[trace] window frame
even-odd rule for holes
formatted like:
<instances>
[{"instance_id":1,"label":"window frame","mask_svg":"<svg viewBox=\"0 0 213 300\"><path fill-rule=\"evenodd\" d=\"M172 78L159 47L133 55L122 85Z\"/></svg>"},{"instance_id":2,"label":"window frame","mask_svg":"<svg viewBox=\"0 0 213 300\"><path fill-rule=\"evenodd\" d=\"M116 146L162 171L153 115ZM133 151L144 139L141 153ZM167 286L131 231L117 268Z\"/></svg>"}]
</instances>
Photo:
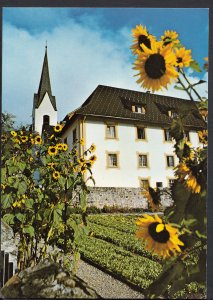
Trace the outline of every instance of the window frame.
<instances>
[{"instance_id":1,"label":"window frame","mask_svg":"<svg viewBox=\"0 0 213 300\"><path fill-rule=\"evenodd\" d=\"M119 169L120 167L119 160L119 156L120 152L118 150L117 152L113 151L106 151L106 168L109 169L107 168L114 169ZM109 156L111 155L116 155L117 165L110 165L109 162Z\"/></svg>"},{"instance_id":2,"label":"window frame","mask_svg":"<svg viewBox=\"0 0 213 300\"><path fill-rule=\"evenodd\" d=\"M118 129L117 131L118 124L114 123L105 123L105 139L110 140L118 140ZM115 136L113 137L108 136L108 127L114 127L114 132Z\"/></svg>"},{"instance_id":3,"label":"window frame","mask_svg":"<svg viewBox=\"0 0 213 300\"><path fill-rule=\"evenodd\" d=\"M169 143L173 142L173 140L171 134L171 130L167 129L169 128L164 128L164 142L169 142ZM171 139L167 139L166 136L166 132L168 131L171 137Z\"/></svg>"},{"instance_id":4,"label":"window frame","mask_svg":"<svg viewBox=\"0 0 213 300\"><path fill-rule=\"evenodd\" d=\"M166 167L170 169L174 168L175 166L175 156L170 154L166 154L165 156L166 160ZM168 161L169 163L169 158L168 160L169 157L173 157L173 166L169 166Z\"/></svg>"},{"instance_id":5,"label":"window frame","mask_svg":"<svg viewBox=\"0 0 213 300\"><path fill-rule=\"evenodd\" d=\"M136 124L135 128L136 126L136 141L147 141L147 135L146 128L143 126L137 126ZM138 130L139 132L139 130L143 130L144 136L144 138L139 138Z\"/></svg>"},{"instance_id":6,"label":"window frame","mask_svg":"<svg viewBox=\"0 0 213 300\"><path fill-rule=\"evenodd\" d=\"M149 162L148 153L145 153L137 152L137 164L138 168L142 169L147 168L149 168ZM144 166L140 165L140 156L146 156L146 164L147 162L146 166Z\"/></svg>"}]
</instances>

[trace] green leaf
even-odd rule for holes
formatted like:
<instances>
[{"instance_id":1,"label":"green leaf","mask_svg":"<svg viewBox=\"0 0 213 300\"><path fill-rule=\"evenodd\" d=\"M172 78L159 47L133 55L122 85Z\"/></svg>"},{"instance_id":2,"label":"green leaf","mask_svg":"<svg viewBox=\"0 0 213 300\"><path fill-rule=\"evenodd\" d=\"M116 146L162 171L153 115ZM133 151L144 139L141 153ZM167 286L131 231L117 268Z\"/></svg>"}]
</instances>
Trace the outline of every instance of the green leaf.
<instances>
[{"instance_id":1,"label":"green leaf","mask_svg":"<svg viewBox=\"0 0 213 300\"><path fill-rule=\"evenodd\" d=\"M18 183L18 191L20 195L24 194L26 192L27 188L27 184L23 181L19 182Z\"/></svg>"},{"instance_id":2,"label":"green leaf","mask_svg":"<svg viewBox=\"0 0 213 300\"><path fill-rule=\"evenodd\" d=\"M187 189L183 183L177 182L173 185L172 192L172 199L174 200L174 204L175 208L174 209L174 213L170 218L170 222L177 223L177 224L181 222L185 216L185 209L187 205L191 192Z\"/></svg>"},{"instance_id":3,"label":"green leaf","mask_svg":"<svg viewBox=\"0 0 213 300\"><path fill-rule=\"evenodd\" d=\"M56 224L60 223L62 220L62 211L59 209L54 209L53 212L53 222Z\"/></svg>"},{"instance_id":4,"label":"green leaf","mask_svg":"<svg viewBox=\"0 0 213 300\"><path fill-rule=\"evenodd\" d=\"M173 87L178 90L186 90L182 87L180 87L176 85Z\"/></svg>"},{"instance_id":5,"label":"green leaf","mask_svg":"<svg viewBox=\"0 0 213 300\"><path fill-rule=\"evenodd\" d=\"M14 224L14 215L12 214L5 214L3 217L3 219L6 223L10 225Z\"/></svg>"},{"instance_id":6,"label":"green leaf","mask_svg":"<svg viewBox=\"0 0 213 300\"><path fill-rule=\"evenodd\" d=\"M6 178L6 169L7 168L3 167L1 169L1 183L5 183L4 182Z\"/></svg>"},{"instance_id":7,"label":"green leaf","mask_svg":"<svg viewBox=\"0 0 213 300\"><path fill-rule=\"evenodd\" d=\"M9 208L12 204L13 203L13 199L11 195L12 194L3 194L1 197L2 208L5 209Z\"/></svg>"},{"instance_id":8,"label":"green leaf","mask_svg":"<svg viewBox=\"0 0 213 300\"><path fill-rule=\"evenodd\" d=\"M199 73L203 71L201 69L198 62L194 60L192 62L191 60L190 67L191 68L195 71Z\"/></svg>"},{"instance_id":9,"label":"green leaf","mask_svg":"<svg viewBox=\"0 0 213 300\"><path fill-rule=\"evenodd\" d=\"M33 226L29 225L27 227L26 225L23 229L23 233L26 233L30 235L30 237L33 237L35 234Z\"/></svg>"},{"instance_id":10,"label":"green leaf","mask_svg":"<svg viewBox=\"0 0 213 300\"><path fill-rule=\"evenodd\" d=\"M82 191L80 195L80 205L84 213L86 211L87 205L87 193L86 195L85 191Z\"/></svg>"},{"instance_id":11,"label":"green leaf","mask_svg":"<svg viewBox=\"0 0 213 300\"><path fill-rule=\"evenodd\" d=\"M63 176L60 176L59 180L58 178L58 181L62 188L63 187L64 187L66 182L66 178L63 177Z\"/></svg>"},{"instance_id":12,"label":"green leaf","mask_svg":"<svg viewBox=\"0 0 213 300\"><path fill-rule=\"evenodd\" d=\"M20 170L23 172L26 167L26 163L24 162L19 162L18 161L17 166L19 169Z\"/></svg>"},{"instance_id":13,"label":"green leaf","mask_svg":"<svg viewBox=\"0 0 213 300\"><path fill-rule=\"evenodd\" d=\"M27 199L25 203L25 206L28 208L32 208L34 203L34 200L30 198L31 199Z\"/></svg>"},{"instance_id":14,"label":"green leaf","mask_svg":"<svg viewBox=\"0 0 213 300\"><path fill-rule=\"evenodd\" d=\"M24 223L25 219L26 221L26 216L24 214L18 213L14 216L21 222Z\"/></svg>"}]
</instances>

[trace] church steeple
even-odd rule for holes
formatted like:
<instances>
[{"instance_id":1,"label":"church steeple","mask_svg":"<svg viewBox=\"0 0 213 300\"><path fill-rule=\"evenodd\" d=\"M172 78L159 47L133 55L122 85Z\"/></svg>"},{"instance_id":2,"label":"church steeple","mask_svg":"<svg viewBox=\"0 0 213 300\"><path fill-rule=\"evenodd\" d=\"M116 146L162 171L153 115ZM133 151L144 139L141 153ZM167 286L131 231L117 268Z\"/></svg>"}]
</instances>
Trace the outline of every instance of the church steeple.
<instances>
[{"instance_id":1,"label":"church steeple","mask_svg":"<svg viewBox=\"0 0 213 300\"><path fill-rule=\"evenodd\" d=\"M55 96L52 95L52 92L50 79L48 62L47 49L47 44L45 47L45 52L42 70L40 81L37 94L34 94L33 111L33 129L38 132L41 133L42 128L44 121L45 120L49 120L49 125L55 125L57 122L57 112L56 101Z\"/></svg>"}]
</instances>

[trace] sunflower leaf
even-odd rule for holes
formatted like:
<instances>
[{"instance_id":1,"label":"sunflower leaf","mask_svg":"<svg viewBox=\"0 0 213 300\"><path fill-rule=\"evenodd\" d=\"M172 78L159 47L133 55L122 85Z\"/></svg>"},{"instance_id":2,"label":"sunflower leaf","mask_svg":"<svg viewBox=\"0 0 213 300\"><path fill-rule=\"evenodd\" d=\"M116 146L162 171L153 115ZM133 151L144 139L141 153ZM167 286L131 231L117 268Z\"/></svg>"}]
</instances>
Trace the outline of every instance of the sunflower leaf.
<instances>
[{"instance_id":1,"label":"sunflower leaf","mask_svg":"<svg viewBox=\"0 0 213 300\"><path fill-rule=\"evenodd\" d=\"M190 68L199 73L203 71L201 69L199 65L199 64L196 60L192 60L190 64Z\"/></svg>"},{"instance_id":2,"label":"sunflower leaf","mask_svg":"<svg viewBox=\"0 0 213 300\"><path fill-rule=\"evenodd\" d=\"M186 90L182 87L180 87L176 85L173 87L178 90Z\"/></svg>"}]
</instances>

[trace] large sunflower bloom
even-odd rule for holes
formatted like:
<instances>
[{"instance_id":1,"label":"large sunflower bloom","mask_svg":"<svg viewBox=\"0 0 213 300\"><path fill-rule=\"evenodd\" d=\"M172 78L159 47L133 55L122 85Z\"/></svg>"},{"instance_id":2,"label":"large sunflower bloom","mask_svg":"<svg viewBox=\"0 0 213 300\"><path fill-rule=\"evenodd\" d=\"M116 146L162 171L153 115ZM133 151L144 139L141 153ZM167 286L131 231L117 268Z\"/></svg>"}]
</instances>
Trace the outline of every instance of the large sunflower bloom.
<instances>
[{"instance_id":1,"label":"large sunflower bloom","mask_svg":"<svg viewBox=\"0 0 213 300\"><path fill-rule=\"evenodd\" d=\"M132 35L134 39L133 42L134 43L131 47L133 54L137 54L137 50L144 52L143 51L142 44L143 44L150 49L153 41L156 41L155 37L149 34L146 28L147 27L143 27L140 23L140 25L137 25L136 28L132 29Z\"/></svg>"},{"instance_id":2,"label":"large sunflower bloom","mask_svg":"<svg viewBox=\"0 0 213 300\"><path fill-rule=\"evenodd\" d=\"M168 31L165 31L163 36L161 36L161 41L163 42L163 46L166 46L170 44L173 46L174 45L175 47L175 45L180 43L181 42L177 39L178 37L178 36L177 32L173 31L166 30Z\"/></svg>"},{"instance_id":3,"label":"large sunflower bloom","mask_svg":"<svg viewBox=\"0 0 213 300\"><path fill-rule=\"evenodd\" d=\"M145 244L145 249L155 254L164 258L169 257L173 254L174 256L178 252L182 252L179 246L183 246L185 244L179 240L178 235L179 233L177 229L173 227L169 224L165 224L161 218L156 215L152 216L145 214L135 222L139 227L138 231L136 232L136 236L144 240Z\"/></svg>"},{"instance_id":4,"label":"large sunflower bloom","mask_svg":"<svg viewBox=\"0 0 213 300\"><path fill-rule=\"evenodd\" d=\"M196 178L192 173L192 171L188 176L186 180L186 185L188 189L192 191L192 193L200 193L201 189L201 187Z\"/></svg>"},{"instance_id":5,"label":"large sunflower bloom","mask_svg":"<svg viewBox=\"0 0 213 300\"><path fill-rule=\"evenodd\" d=\"M191 50L187 50L183 47L179 49L178 48L175 52L176 58L176 66L180 68L187 67L189 66L191 61L192 61Z\"/></svg>"},{"instance_id":6,"label":"large sunflower bloom","mask_svg":"<svg viewBox=\"0 0 213 300\"><path fill-rule=\"evenodd\" d=\"M49 146L48 150L48 154L54 156L52 155L56 155L58 153L58 149L54 146Z\"/></svg>"},{"instance_id":7,"label":"large sunflower bloom","mask_svg":"<svg viewBox=\"0 0 213 300\"><path fill-rule=\"evenodd\" d=\"M161 44L157 43L152 44L152 48L148 49L145 45L141 45L145 52L138 52L138 59L136 60L134 69L140 72L134 76L141 76L136 82L146 89L154 91L161 90L162 87L167 88L167 85L170 84L172 79L176 79L178 77L178 73L174 66L176 62L176 58L172 50L170 45L163 47L159 45Z\"/></svg>"}]
</instances>

